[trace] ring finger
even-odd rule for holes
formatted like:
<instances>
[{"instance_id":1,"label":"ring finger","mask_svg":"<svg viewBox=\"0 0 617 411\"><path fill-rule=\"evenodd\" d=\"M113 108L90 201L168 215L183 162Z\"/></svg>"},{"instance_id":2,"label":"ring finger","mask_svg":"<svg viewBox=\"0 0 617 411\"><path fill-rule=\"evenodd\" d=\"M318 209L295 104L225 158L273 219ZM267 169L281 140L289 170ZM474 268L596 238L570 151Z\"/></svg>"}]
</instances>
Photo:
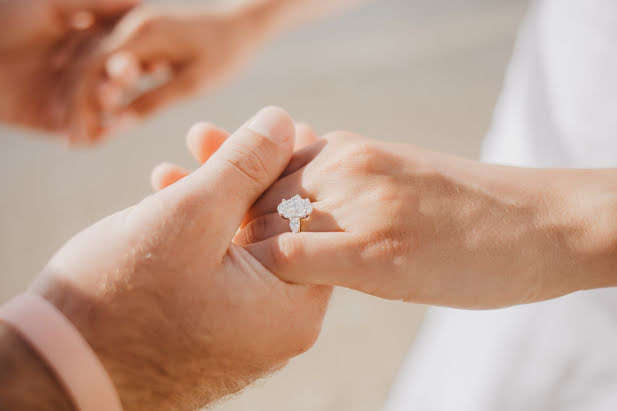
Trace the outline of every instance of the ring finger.
<instances>
[{"instance_id":1,"label":"ring finger","mask_svg":"<svg viewBox=\"0 0 617 411\"><path fill-rule=\"evenodd\" d=\"M269 213L256 218L248 222L236 235L234 242L239 245L244 245L254 243L290 231L290 220L283 218L277 213ZM310 216L301 220L301 231L310 232L338 232L343 230L330 213L324 210L324 204L319 202L314 204L314 209Z\"/></svg>"}]
</instances>

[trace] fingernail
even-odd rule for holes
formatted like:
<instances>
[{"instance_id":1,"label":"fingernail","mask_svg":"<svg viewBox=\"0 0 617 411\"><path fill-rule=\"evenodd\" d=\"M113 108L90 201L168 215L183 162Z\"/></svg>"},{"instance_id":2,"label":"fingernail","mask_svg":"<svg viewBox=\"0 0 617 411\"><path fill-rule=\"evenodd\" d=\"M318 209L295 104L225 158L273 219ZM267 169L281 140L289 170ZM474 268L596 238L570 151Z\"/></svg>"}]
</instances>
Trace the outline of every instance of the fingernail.
<instances>
[{"instance_id":1,"label":"fingernail","mask_svg":"<svg viewBox=\"0 0 617 411\"><path fill-rule=\"evenodd\" d=\"M286 111L278 107L270 106L259 111L248 124L248 128L254 132L278 142L287 142L293 140L294 132L294 122Z\"/></svg>"},{"instance_id":2,"label":"fingernail","mask_svg":"<svg viewBox=\"0 0 617 411\"><path fill-rule=\"evenodd\" d=\"M187 134L187 140L192 141L196 141L201 139L206 132L215 127L211 124L206 122L199 122L191 126Z\"/></svg>"}]
</instances>

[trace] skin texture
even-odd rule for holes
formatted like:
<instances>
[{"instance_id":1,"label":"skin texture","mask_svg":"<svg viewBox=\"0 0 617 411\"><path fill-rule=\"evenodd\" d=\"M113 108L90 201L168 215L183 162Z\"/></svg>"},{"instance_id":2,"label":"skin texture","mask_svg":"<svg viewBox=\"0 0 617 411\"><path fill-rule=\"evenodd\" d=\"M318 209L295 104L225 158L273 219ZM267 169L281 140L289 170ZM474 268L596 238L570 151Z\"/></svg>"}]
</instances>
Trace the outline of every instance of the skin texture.
<instances>
[{"instance_id":1,"label":"skin texture","mask_svg":"<svg viewBox=\"0 0 617 411\"><path fill-rule=\"evenodd\" d=\"M280 109L271 107L259 112L254 119L242 126L197 172L134 206L105 218L74 237L53 257L32 288L58 307L78 329L94 349L113 380L126 410L188 410L202 407L285 365L288 359L307 350L318 336L331 291L331 287L288 284L270 272L241 246L232 244L232 239L249 207L284 170L292 154L294 143L294 127L289 115Z\"/></svg>"},{"instance_id":2,"label":"skin texture","mask_svg":"<svg viewBox=\"0 0 617 411\"><path fill-rule=\"evenodd\" d=\"M334 132L297 152L282 176L256 203L245 218L245 223L235 240L281 278L294 283L328 284L352 288L384 298L473 309L493 308L544 300L579 290L617 285L617 241L617 187L615 170L592 170L526 169L488 165L422 149L411 145L383 143L346 132ZM310 198L316 208L310 218L302 221L302 234L289 234L288 222L275 213L278 202L295 194Z\"/></svg>"},{"instance_id":3,"label":"skin texture","mask_svg":"<svg viewBox=\"0 0 617 411\"><path fill-rule=\"evenodd\" d=\"M0 41L0 87L2 94L0 101L0 121L31 128L62 136L74 142L84 141L91 137L95 137L102 132L97 118L98 104L95 88L97 77L95 68L103 62L96 50L103 37L109 33L116 22L137 4L137 0L18 0L0 2L0 23L4 29Z\"/></svg>"}]
</instances>

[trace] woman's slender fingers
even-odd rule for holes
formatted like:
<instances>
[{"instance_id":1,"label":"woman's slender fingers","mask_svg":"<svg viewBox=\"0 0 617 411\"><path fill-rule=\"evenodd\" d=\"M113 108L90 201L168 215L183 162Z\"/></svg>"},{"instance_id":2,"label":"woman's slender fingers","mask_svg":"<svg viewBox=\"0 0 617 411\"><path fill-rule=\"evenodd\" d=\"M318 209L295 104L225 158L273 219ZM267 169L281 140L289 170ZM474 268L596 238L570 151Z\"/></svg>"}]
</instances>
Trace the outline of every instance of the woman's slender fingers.
<instances>
[{"instance_id":1,"label":"woman's slender fingers","mask_svg":"<svg viewBox=\"0 0 617 411\"><path fill-rule=\"evenodd\" d=\"M283 280L293 283L304 284L339 285L359 289L366 289L366 284L361 283L366 280L358 273L359 258L353 235L345 232L303 232L299 233L287 233L272 237L262 241L245 245L243 247L268 269Z\"/></svg>"},{"instance_id":2,"label":"woman's slender fingers","mask_svg":"<svg viewBox=\"0 0 617 411\"><path fill-rule=\"evenodd\" d=\"M313 160L321 151L327 143L327 141L322 139L317 139L316 141L302 148L295 152L292 158L285 171L283 172L282 177L290 175L294 173L305 166Z\"/></svg>"},{"instance_id":3,"label":"woman's slender fingers","mask_svg":"<svg viewBox=\"0 0 617 411\"><path fill-rule=\"evenodd\" d=\"M244 245L261 241L274 236L290 231L290 221L282 217L277 213L270 213L251 220L238 232L234 241L237 245ZM315 202L313 213L307 218L301 220L301 230L313 232L332 232L341 231L340 227L329 213L320 210L320 204Z\"/></svg>"},{"instance_id":4,"label":"woman's slender fingers","mask_svg":"<svg viewBox=\"0 0 617 411\"><path fill-rule=\"evenodd\" d=\"M191 172L180 166L170 163L161 163L152 170L151 175L151 184L154 190L159 191L169 186L187 175Z\"/></svg>"},{"instance_id":5,"label":"woman's slender fingers","mask_svg":"<svg viewBox=\"0 0 617 411\"><path fill-rule=\"evenodd\" d=\"M317 141L318 138L312 127L306 123L296 123L295 126L296 133L296 137L294 151L299 150Z\"/></svg>"},{"instance_id":6,"label":"woman's slender fingers","mask_svg":"<svg viewBox=\"0 0 617 411\"><path fill-rule=\"evenodd\" d=\"M251 208L244 219L243 227L254 219L272 213L276 213L278 204L284 199L288 199L297 194L304 198L308 198L313 202L320 200L313 197L303 185L303 177L301 171L294 174L282 177L271 186L256 202Z\"/></svg>"},{"instance_id":7,"label":"woman's slender fingers","mask_svg":"<svg viewBox=\"0 0 617 411\"><path fill-rule=\"evenodd\" d=\"M189 150L192 155L200 164L204 164L219 148L229 136L228 132L217 127L211 123L201 122L194 125L189 131L186 138L186 143Z\"/></svg>"}]
</instances>

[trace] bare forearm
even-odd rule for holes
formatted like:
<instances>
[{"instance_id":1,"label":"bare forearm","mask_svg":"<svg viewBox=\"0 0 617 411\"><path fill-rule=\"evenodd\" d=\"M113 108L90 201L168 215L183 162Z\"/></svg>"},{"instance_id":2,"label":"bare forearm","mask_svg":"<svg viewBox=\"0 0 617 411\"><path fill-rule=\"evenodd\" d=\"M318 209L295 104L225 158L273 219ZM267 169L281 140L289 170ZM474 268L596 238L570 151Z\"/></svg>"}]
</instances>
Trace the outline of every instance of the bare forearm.
<instances>
[{"instance_id":1,"label":"bare forearm","mask_svg":"<svg viewBox=\"0 0 617 411\"><path fill-rule=\"evenodd\" d=\"M71 411L73 408L67 396L52 373L44 364L39 357L10 327L0 323L0 410L21 410L25 411L36 410Z\"/></svg>"},{"instance_id":2,"label":"bare forearm","mask_svg":"<svg viewBox=\"0 0 617 411\"><path fill-rule=\"evenodd\" d=\"M527 273L531 277L544 278L539 299L551 298L577 290L617 286L617 192L617 169L593 170L571 169L535 169L497 166L479 163L447 156L437 155L437 170L459 187L451 202L460 202L459 210L472 209L480 202L484 203L482 212L465 216L461 224L470 237L486 239L479 247L488 250L498 250L509 263L501 267L489 264L485 266L488 275L491 270L511 271L513 275ZM497 254L488 252L487 262ZM469 193L469 198L465 198L465 193Z\"/></svg>"},{"instance_id":3,"label":"bare forearm","mask_svg":"<svg viewBox=\"0 0 617 411\"><path fill-rule=\"evenodd\" d=\"M548 201L552 200L556 203L554 216L562 221L564 227L568 227L570 222L575 222L576 230L571 229L561 233L570 245L569 254L563 256L571 261L571 275L577 281L575 285L576 289L587 289L617 286L617 169L559 170L544 170L543 184L546 188Z\"/></svg>"}]
</instances>

